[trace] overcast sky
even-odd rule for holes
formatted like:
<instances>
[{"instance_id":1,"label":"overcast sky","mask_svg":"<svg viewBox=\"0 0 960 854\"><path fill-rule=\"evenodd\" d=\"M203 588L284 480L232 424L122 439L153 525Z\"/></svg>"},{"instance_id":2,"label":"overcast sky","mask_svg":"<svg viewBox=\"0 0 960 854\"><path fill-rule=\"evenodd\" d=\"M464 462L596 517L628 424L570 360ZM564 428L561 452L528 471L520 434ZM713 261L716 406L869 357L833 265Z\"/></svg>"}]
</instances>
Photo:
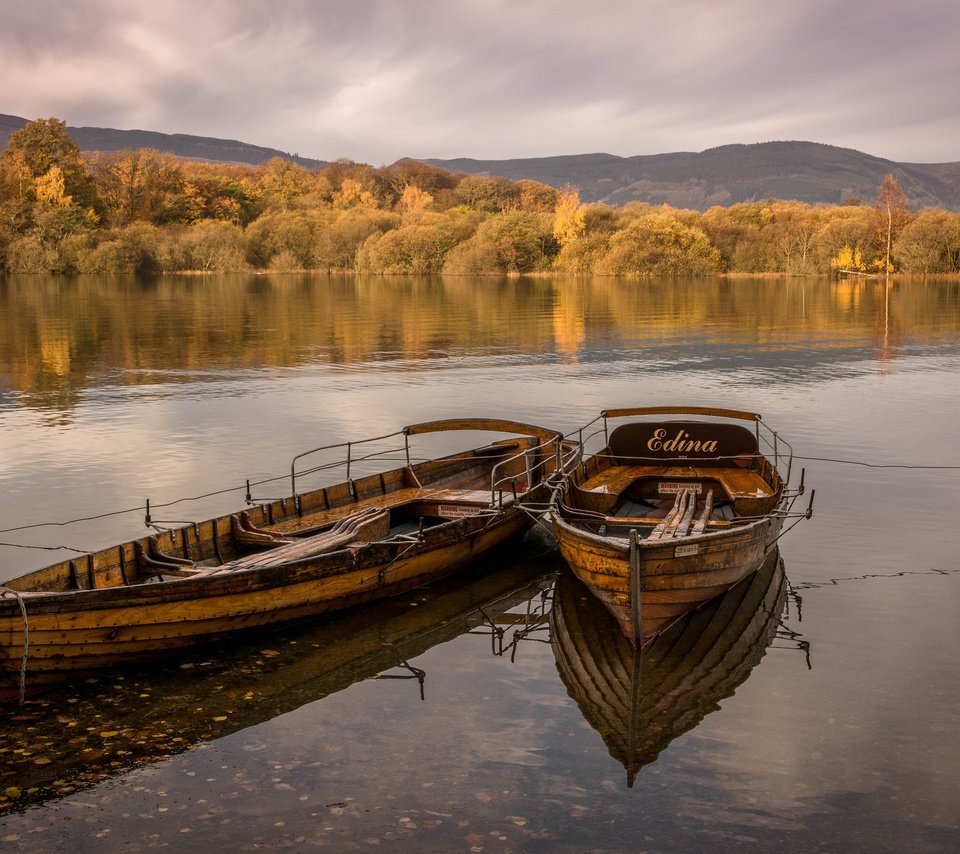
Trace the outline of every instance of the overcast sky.
<instances>
[{"instance_id":1,"label":"overcast sky","mask_svg":"<svg viewBox=\"0 0 960 854\"><path fill-rule=\"evenodd\" d=\"M345 157L382 166L404 156L502 158L599 152L627 155L700 150L722 144L803 139L847 147L899 161L942 162L960 161L960 2L956 0L446 0L154 0L0 0L0 112L31 118L57 116L72 125L153 130L237 139L325 160Z\"/></svg>"}]
</instances>

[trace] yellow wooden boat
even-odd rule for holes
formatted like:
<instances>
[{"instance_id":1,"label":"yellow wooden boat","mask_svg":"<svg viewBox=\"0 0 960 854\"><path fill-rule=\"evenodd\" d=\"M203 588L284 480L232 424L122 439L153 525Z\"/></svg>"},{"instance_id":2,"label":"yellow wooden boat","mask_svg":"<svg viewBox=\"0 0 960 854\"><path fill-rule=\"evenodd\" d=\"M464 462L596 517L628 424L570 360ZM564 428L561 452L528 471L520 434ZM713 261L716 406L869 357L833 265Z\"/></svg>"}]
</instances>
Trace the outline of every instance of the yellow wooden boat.
<instances>
[{"instance_id":1,"label":"yellow wooden boat","mask_svg":"<svg viewBox=\"0 0 960 854\"><path fill-rule=\"evenodd\" d=\"M7 699L75 675L148 658L240 631L353 606L406 591L451 573L528 528L533 520L527 510L546 507L552 486L579 454L578 446L551 430L499 419L456 419L415 424L388 436L314 449L296 457L291 466L291 494L241 511L132 540L14 578L0 590L0 698ZM413 437L456 431L485 431L512 435L467 451L414 462ZM309 456L342 451L347 478L338 483L300 492L297 481L331 464L304 469ZM404 465L355 478L353 473L393 454ZM391 441L397 447L369 451Z\"/></svg>"},{"instance_id":2,"label":"yellow wooden boat","mask_svg":"<svg viewBox=\"0 0 960 854\"><path fill-rule=\"evenodd\" d=\"M725 591L757 569L777 541L803 483L793 494L786 490L793 454L788 444L762 424L759 414L703 407L650 407L607 410L579 432L585 444L602 434L603 448L580 464L556 493L551 508L554 532L566 562L615 617L624 635L640 647L688 611ZM632 418L609 432L609 420ZM812 502L803 517L812 513Z\"/></svg>"}]
</instances>

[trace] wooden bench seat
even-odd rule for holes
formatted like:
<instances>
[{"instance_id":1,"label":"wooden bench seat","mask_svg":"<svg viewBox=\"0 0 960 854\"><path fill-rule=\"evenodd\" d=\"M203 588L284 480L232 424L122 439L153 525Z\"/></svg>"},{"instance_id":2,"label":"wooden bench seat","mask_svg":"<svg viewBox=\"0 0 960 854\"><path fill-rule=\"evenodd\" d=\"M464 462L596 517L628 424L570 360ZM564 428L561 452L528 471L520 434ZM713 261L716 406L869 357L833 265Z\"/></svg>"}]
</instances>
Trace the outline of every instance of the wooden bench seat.
<instances>
[{"instance_id":1,"label":"wooden bench seat","mask_svg":"<svg viewBox=\"0 0 960 854\"><path fill-rule=\"evenodd\" d=\"M579 488L588 491L618 495L639 479L652 478L667 480L690 481L717 480L732 499L743 498L766 497L773 495L773 491L756 471L734 467L697 467L675 466L667 467L645 466L615 466L600 472L582 483Z\"/></svg>"},{"instance_id":2,"label":"wooden bench seat","mask_svg":"<svg viewBox=\"0 0 960 854\"><path fill-rule=\"evenodd\" d=\"M322 528L356 512L365 508L390 509L416 501L425 501L462 504L480 507L489 506L492 493L486 490L473 490L439 486L437 487L412 487L399 489L382 495L367 497L356 503L352 502L324 510L308 512L302 517L293 518L267 526L261 525L261 529L277 535L293 535ZM504 507L513 502L512 494L504 494L503 499Z\"/></svg>"}]
</instances>

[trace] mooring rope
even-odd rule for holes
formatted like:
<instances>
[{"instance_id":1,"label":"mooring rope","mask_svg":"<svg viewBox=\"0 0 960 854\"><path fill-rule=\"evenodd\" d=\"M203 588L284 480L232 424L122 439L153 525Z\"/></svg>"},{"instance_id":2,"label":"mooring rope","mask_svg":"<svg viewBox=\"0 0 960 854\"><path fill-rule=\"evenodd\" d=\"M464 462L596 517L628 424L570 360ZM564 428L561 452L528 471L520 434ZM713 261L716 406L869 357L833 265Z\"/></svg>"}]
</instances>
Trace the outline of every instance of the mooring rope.
<instances>
[{"instance_id":1,"label":"mooring rope","mask_svg":"<svg viewBox=\"0 0 960 854\"><path fill-rule=\"evenodd\" d=\"M960 470L960 465L931 465L888 463L873 463L865 461L845 459L795 456L794 460L823 462L846 465L853 465L871 468L882 469L930 470Z\"/></svg>"},{"instance_id":2,"label":"mooring rope","mask_svg":"<svg viewBox=\"0 0 960 854\"><path fill-rule=\"evenodd\" d=\"M937 471L960 471L960 465L935 465L873 462L862 460L805 456L793 456L796 461L827 463L841 465L848 465L879 469L922 470ZM0 534L11 533L46 527L63 527L82 522L94 521L130 513L144 513L144 506L140 506L62 521L42 522L1 529ZM287 475L282 475L247 484L219 489L201 495L185 497L150 505L155 509L171 507L181 503L201 500L226 494L286 479ZM68 546L34 546L0 541L0 547L46 550L67 550L79 553L88 553L90 549L80 549ZM639 461L653 461L661 458L633 457ZM711 461L719 461L729 458L720 456L707 459Z\"/></svg>"},{"instance_id":3,"label":"mooring rope","mask_svg":"<svg viewBox=\"0 0 960 854\"><path fill-rule=\"evenodd\" d=\"M0 598L14 598L17 600L21 613L23 624L23 633L24 637L23 646L23 651L20 670L19 687L19 705L23 706L25 699L26 673L29 653L29 626L26 608L22 595L18 592L7 587L0 585Z\"/></svg>"}]
</instances>

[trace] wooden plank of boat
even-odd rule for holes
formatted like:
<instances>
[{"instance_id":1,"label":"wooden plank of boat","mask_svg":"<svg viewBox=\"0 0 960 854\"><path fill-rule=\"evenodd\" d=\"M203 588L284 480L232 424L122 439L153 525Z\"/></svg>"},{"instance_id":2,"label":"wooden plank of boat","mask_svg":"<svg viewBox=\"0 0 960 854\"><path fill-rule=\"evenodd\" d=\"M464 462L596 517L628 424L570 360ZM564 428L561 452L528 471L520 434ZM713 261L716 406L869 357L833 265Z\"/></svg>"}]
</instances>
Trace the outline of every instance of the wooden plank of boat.
<instances>
[{"instance_id":1,"label":"wooden plank of boat","mask_svg":"<svg viewBox=\"0 0 960 854\"><path fill-rule=\"evenodd\" d=\"M608 528L615 527L622 529L628 529L632 527L647 527L654 528L664 520L660 517L632 516L605 516L599 521L593 518L586 520L598 524L606 525ZM704 518L706 512L703 512L688 536L693 536L704 531L726 529L741 524L736 520L716 519ZM703 530L696 530L702 519L704 523Z\"/></svg>"},{"instance_id":2,"label":"wooden plank of boat","mask_svg":"<svg viewBox=\"0 0 960 854\"><path fill-rule=\"evenodd\" d=\"M380 496L365 497L362 502L366 507L387 509L394 508L417 501L440 501L478 507L491 505L492 495L490 490L462 489L451 487L434 486L436 487L410 487L396 490ZM318 531L343 518L344 513L350 510L350 505L323 510L313 511L307 516L291 519L271 525L269 531L288 536L309 534ZM510 506L514 500L512 492L507 492L502 495L497 495L497 506Z\"/></svg>"}]
</instances>

